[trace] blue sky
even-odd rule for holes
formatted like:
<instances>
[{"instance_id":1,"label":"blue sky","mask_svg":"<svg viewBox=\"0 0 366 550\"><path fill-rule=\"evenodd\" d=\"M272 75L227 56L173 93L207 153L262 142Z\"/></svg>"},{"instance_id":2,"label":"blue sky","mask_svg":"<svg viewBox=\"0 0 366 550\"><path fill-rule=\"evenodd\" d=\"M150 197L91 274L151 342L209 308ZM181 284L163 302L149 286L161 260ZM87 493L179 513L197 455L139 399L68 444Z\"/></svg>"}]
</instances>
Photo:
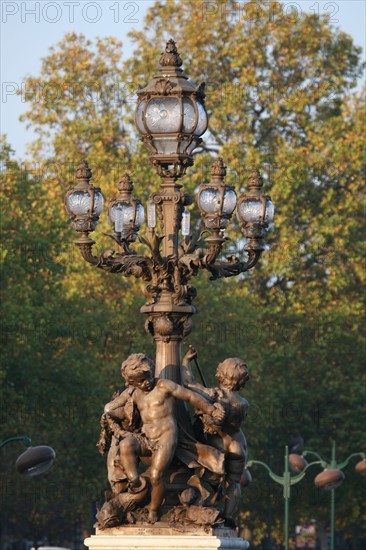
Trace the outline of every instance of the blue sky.
<instances>
[{"instance_id":1,"label":"blue sky","mask_svg":"<svg viewBox=\"0 0 366 550\"><path fill-rule=\"evenodd\" d=\"M41 58L46 56L48 48L61 40L65 33L73 31L84 34L89 38L112 35L123 41L124 45L123 49L124 57L128 57L132 53L131 44L127 36L128 31L142 28L144 15L149 6L154 5L154 0L101 0L97 1L83 0L31 1L1 0L1 74L2 88L1 117L1 133L6 133L18 159L25 158L25 145L32 140L33 135L18 119L19 115L26 110L26 104L22 102L22 98L14 93L22 84L27 74L38 75L41 64ZM333 23L343 29L352 36L356 44L362 46L365 52L366 4L365 0L315 1L311 0L283 1L283 10L295 9L330 15ZM196 0L204 5L209 3L202 0ZM238 5L244 4L244 0L238 1Z\"/></svg>"}]
</instances>

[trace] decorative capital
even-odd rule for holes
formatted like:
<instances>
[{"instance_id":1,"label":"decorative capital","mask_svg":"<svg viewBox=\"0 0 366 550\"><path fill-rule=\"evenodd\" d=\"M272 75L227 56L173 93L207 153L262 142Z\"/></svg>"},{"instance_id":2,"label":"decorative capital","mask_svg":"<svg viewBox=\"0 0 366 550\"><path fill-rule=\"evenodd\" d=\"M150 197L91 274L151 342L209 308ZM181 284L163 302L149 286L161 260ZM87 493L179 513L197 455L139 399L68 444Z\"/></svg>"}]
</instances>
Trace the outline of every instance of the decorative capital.
<instances>
[{"instance_id":1,"label":"decorative capital","mask_svg":"<svg viewBox=\"0 0 366 550\"><path fill-rule=\"evenodd\" d=\"M263 178L260 173L261 172L257 169L253 169L252 173L248 179L248 185L249 189L260 189L263 185Z\"/></svg>"},{"instance_id":2,"label":"decorative capital","mask_svg":"<svg viewBox=\"0 0 366 550\"><path fill-rule=\"evenodd\" d=\"M122 177L118 184L118 189L121 193L126 194L131 194L133 190L133 183L129 175L130 174L125 173Z\"/></svg>"},{"instance_id":3,"label":"decorative capital","mask_svg":"<svg viewBox=\"0 0 366 550\"><path fill-rule=\"evenodd\" d=\"M223 157L219 156L212 164L211 169L211 175L213 176L220 177L224 178L226 175L226 167L224 163Z\"/></svg>"},{"instance_id":4,"label":"decorative capital","mask_svg":"<svg viewBox=\"0 0 366 550\"><path fill-rule=\"evenodd\" d=\"M76 178L81 181L90 180L92 176L92 172L86 160L82 160L79 164L76 173Z\"/></svg>"},{"instance_id":5,"label":"decorative capital","mask_svg":"<svg viewBox=\"0 0 366 550\"><path fill-rule=\"evenodd\" d=\"M160 63L161 66L167 66L180 67L183 63L181 58L177 50L176 44L174 40L170 39L167 43L165 50L166 51L161 54Z\"/></svg>"}]
</instances>

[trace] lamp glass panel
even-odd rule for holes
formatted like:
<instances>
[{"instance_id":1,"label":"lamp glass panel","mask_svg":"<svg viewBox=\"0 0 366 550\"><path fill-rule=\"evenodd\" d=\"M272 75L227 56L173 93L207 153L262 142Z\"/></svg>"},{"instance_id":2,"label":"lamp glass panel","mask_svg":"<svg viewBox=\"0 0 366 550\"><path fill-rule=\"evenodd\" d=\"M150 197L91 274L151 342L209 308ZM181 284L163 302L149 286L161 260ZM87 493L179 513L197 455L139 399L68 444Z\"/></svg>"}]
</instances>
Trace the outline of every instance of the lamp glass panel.
<instances>
[{"instance_id":1,"label":"lamp glass panel","mask_svg":"<svg viewBox=\"0 0 366 550\"><path fill-rule=\"evenodd\" d=\"M275 208L274 205L270 199L267 199L266 212L266 217L265 215L266 221L268 224L272 223L274 219Z\"/></svg>"},{"instance_id":2,"label":"lamp glass panel","mask_svg":"<svg viewBox=\"0 0 366 550\"><path fill-rule=\"evenodd\" d=\"M137 128L138 129L140 133L144 134L148 133L147 132L143 123L143 111L146 103L145 99L144 101L140 102L138 106L136 111L136 115L135 119Z\"/></svg>"},{"instance_id":3,"label":"lamp glass panel","mask_svg":"<svg viewBox=\"0 0 366 550\"><path fill-rule=\"evenodd\" d=\"M218 190L214 188L203 189L199 199L200 206L204 212L208 214L212 214L219 213L221 204L221 198L220 194Z\"/></svg>"},{"instance_id":4,"label":"lamp glass panel","mask_svg":"<svg viewBox=\"0 0 366 550\"><path fill-rule=\"evenodd\" d=\"M178 131L180 127L181 117L181 110L179 101L175 98L163 98L161 99L152 99L149 103L146 112L146 125L151 133L173 133Z\"/></svg>"},{"instance_id":5,"label":"lamp glass panel","mask_svg":"<svg viewBox=\"0 0 366 550\"><path fill-rule=\"evenodd\" d=\"M147 224L149 228L154 228L156 225L156 206L154 202L150 201L147 206Z\"/></svg>"},{"instance_id":6,"label":"lamp glass panel","mask_svg":"<svg viewBox=\"0 0 366 550\"><path fill-rule=\"evenodd\" d=\"M176 138L174 137L155 137L154 140L154 145L158 153L158 154L162 154L166 155L175 154L177 153L177 149L178 143Z\"/></svg>"},{"instance_id":7,"label":"lamp glass panel","mask_svg":"<svg viewBox=\"0 0 366 550\"><path fill-rule=\"evenodd\" d=\"M99 217L103 209L104 205L104 198L101 192L96 190L94 196L94 202L93 215Z\"/></svg>"},{"instance_id":8,"label":"lamp glass panel","mask_svg":"<svg viewBox=\"0 0 366 550\"><path fill-rule=\"evenodd\" d=\"M240 216L242 220L248 223L255 223L259 222L262 212L263 207L261 201L255 198L249 198L241 203L240 210ZM274 216L274 206L272 202L267 198L266 211L264 221L267 224L272 223Z\"/></svg>"},{"instance_id":9,"label":"lamp glass panel","mask_svg":"<svg viewBox=\"0 0 366 550\"><path fill-rule=\"evenodd\" d=\"M185 138L179 143L178 152L182 154L186 153L188 155L192 153L194 149L198 146L198 138L193 137L193 140L189 143L191 136L190 136L186 138ZM190 143L189 144L189 145L186 144Z\"/></svg>"},{"instance_id":10,"label":"lamp glass panel","mask_svg":"<svg viewBox=\"0 0 366 550\"><path fill-rule=\"evenodd\" d=\"M118 217L121 221L124 228L129 228L132 223L137 226L140 227L144 221L145 215L143 206L139 202L136 206L136 217L137 218L133 219L134 213L134 209L132 205L128 203L122 202L117 202L110 210L110 222L113 227Z\"/></svg>"},{"instance_id":11,"label":"lamp glass panel","mask_svg":"<svg viewBox=\"0 0 366 550\"><path fill-rule=\"evenodd\" d=\"M91 203L91 199L90 194L86 191L75 191L68 196L67 203L69 209L75 216L80 215L84 216L88 214L90 210Z\"/></svg>"},{"instance_id":12,"label":"lamp glass panel","mask_svg":"<svg viewBox=\"0 0 366 550\"><path fill-rule=\"evenodd\" d=\"M127 203L123 202L119 202L114 204L110 211L110 219L113 225L116 221L117 217L122 220L122 223L124 226L131 223L133 215L133 210L131 205Z\"/></svg>"},{"instance_id":13,"label":"lamp glass panel","mask_svg":"<svg viewBox=\"0 0 366 550\"><path fill-rule=\"evenodd\" d=\"M208 125L208 119L206 111L203 105L198 101L197 100L198 116L198 123L194 133L196 136L200 136L204 134L207 129Z\"/></svg>"},{"instance_id":14,"label":"lamp glass panel","mask_svg":"<svg viewBox=\"0 0 366 550\"><path fill-rule=\"evenodd\" d=\"M222 213L227 216L230 216L233 212L236 206L237 199L235 191L231 189L229 189L224 193L223 209Z\"/></svg>"},{"instance_id":15,"label":"lamp glass panel","mask_svg":"<svg viewBox=\"0 0 366 550\"><path fill-rule=\"evenodd\" d=\"M189 99L184 97L183 102L183 132L189 133L193 132L196 122L196 114L193 102Z\"/></svg>"},{"instance_id":16,"label":"lamp glass panel","mask_svg":"<svg viewBox=\"0 0 366 550\"><path fill-rule=\"evenodd\" d=\"M182 230L182 236L189 236L190 232L190 213L188 209L185 209L182 216L182 222L181 226Z\"/></svg>"},{"instance_id":17,"label":"lamp glass panel","mask_svg":"<svg viewBox=\"0 0 366 550\"><path fill-rule=\"evenodd\" d=\"M136 215L135 224L138 228L139 227L143 224L145 218L145 214L144 209L141 203L138 203L136 207Z\"/></svg>"}]
</instances>

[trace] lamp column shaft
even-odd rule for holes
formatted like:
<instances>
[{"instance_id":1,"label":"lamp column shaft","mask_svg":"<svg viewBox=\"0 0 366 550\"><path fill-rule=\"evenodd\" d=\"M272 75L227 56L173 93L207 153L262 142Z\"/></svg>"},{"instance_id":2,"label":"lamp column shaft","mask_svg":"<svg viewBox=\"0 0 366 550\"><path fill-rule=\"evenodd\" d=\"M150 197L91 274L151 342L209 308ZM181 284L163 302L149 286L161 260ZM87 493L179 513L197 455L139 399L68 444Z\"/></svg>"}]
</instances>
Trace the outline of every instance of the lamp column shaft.
<instances>
[{"instance_id":1,"label":"lamp column shaft","mask_svg":"<svg viewBox=\"0 0 366 550\"><path fill-rule=\"evenodd\" d=\"M268 489L269 493L268 508L268 539L269 541L267 546L268 550L272 550L272 480L270 476L269 481ZM269 430L268 435L268 464L271 469L272 467L272 451L273 447L272 430Z\"/></svg>"},{"instance_id":2,"label":"lamp column shaft","mask_svg":"<svg viewBox=\"0 0 366 550\"><path fill-rule=\"evenodd\" d=\"M181 341L191 331L191 323L190 318L196 310L190 303L186 302L184 296L177 296L178 289L181 288L179 274L176 276L172 262L166 261L171 258L176 259L178 254L178 235L181 223L181 218L185 202L185 196L180 190L180 186L174 177L166 176L163 180L160 191L152 194L151 199L157 206L157 212L161 227L161 231L164 236L162 243L162 258L165 263L160 282L161 291L157 300L153 303L149 303L141 308L141 312L147 315L146 329L153 337L156 347L155 376L161 378L169 379L177 383L181 383Z\"/></svg>"},{"instance_id":3,"label":"lamp column shaft","mask_svg":"<svg viewBox=\"0 0 366 550\"><path fill-rule=\"evenodd\" d=\"M161 378L168 379L180 384L181 382L180 368L181 362L181 338L173 336L169 342L158 339L155 341L156 347L155 375Z\"/></svg>"},{"instance_id":4,"label":"lamp column shaft","mask_svg":"<svg viewBox=\"0 0 366 550\"><path fill-rule=\"evenodd\" d=\"M173 178L164 178L164 182L162 185L162 191L157 195L159 198L162 211L160 217L164 238L162 244L162 253L163 257L167 257L171 256L176 257L178 248L178 231L180 224L180 219L183 208L182 203L182 195L180 191L180 187Z\"/></svg>"},{"instance_id":5,"label":"lamp column shaft","mask_svg":"<svg viewBox=\"0 0 366 550\"><path fill-rule=\"evenodd\" d=\"M332 489L330 499L331 497L331 533L330 550L334 550L335 546L335 489ZM336 457L336 445L335 440L333 440L332 445L332 451L331 468L337 468Z\"/></svg>"},{"instance_id":6,"label":"lamp column shaft","mask_svg":"<svg viewBox=\"0 0 366 550\"><path fill-rule=\"evenodd\" d=\"M335 546L335 489L332 489L331 492L331 533L330 550L334 550Z\"/></svg>"},{"instance_id":7,"label":"lamp column shaft","mask_svg":"<svg viewBox=\"0 0 366 550\"><path fill-rule=\"evenodd\" d=\"M152 304L146 304L141 308L141 312L147 315L146 328L153 338L156 345L155 376L160 378L169 379L179 384L181 383L181 343L184 337L190 333L192 324L191 317L195 312L194 306L187 304L176 304L173 300L173 293L167 289L162 292L157 302Z\"/></svg>"},{"instance_id":8,"label":"lamp column shaft","mask_svg":"<svg viewBox=\"0 0 366 550\"><path fill-rule=\"evenodd\" d=\"M284 525L285 543L285 550L289 550L289 505L291 482L289 469L288 454L288 448L286 445L285 450L284 478L284 488L285 510L285 521Z\"/></svg>"}]
</instances>

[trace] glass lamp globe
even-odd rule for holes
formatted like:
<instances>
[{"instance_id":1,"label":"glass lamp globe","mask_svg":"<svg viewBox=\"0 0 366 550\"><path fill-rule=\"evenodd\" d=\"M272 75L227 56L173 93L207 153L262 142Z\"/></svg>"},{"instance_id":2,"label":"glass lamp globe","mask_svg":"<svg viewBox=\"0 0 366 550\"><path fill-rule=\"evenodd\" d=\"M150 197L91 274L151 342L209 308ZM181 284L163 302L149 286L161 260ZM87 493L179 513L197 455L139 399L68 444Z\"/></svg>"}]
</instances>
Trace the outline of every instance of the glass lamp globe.
<instances>
[{"instance_id":1,"label":"glass lamp globe","mask_svg":"<svg viewBox=\"0 0 366 550\"><path fill-rule=\"evenodd\" d=\"M161 57L159 72L148 85L137 92L139 99L135 115L136 127L142 136L142 140L150 148L152 164L166 166L177 164L183 167L193 164L191 153L202 141L200 137L207 130L208 119L204 104L204 85L200 86L196 89L184 74L181 68L182 61L179 55L174 41L170 39Z\"/></svg>"},{"instance_id":2,"label":"glass lamp globe","mask_svg":"<svg viewBox=\"0 0 366 550\"><path fill-rule=\"evenodd\" d=\"M274 205L269 197L265 197L264 201L259 198L253 197L249 197L242 201L238 210L238 214L239 220L246 224L257 223L261 220L261 222L267 226L273 222L274 218Z\"/></svg>"},{"instance_id":3,"label":"glass lamp globe","mask_svg":"<svg viewBox=\"0 0 366 550\"><path fill-rule=\"evenodd\" d=\"M245 237L252 240L251 246L262 250L262 245L258 243L265 235L274 219L274 206L269 196L262 193L261 188L263 184L263 179L260 175L259 171L254 170L248 181L249 192L242 194L238 200L237 215L243 230Z\"/></svg>"},{"instance_id":4,"label":"glass lamp globe","mask_svg":"<svg viewBox=\"0 0 366 550\"><path fill-rule=\"evenodd\" d=\"M144 209L140 201L132 197L133 185L132 181L128 174L125 174L122 178L118 185L120 196L116 199L111 199L108 210L108 221L113 228L116 235L119 235L121 239L131 242L135 241L140 227L144 221Z\"/></svg>"},{"instance_id":5,"label":"glass lamp globe","mask_svg":"<svg viewBox=\"0 0 366 550\"><path fill-rule=\"evenodd\" d=\"M212 181L207 184L201 184L197 196L197 202L206 227L208 229L219 229L221 230L226 228L235 209L237 200L236 193L232 187L224 183L224 178L226 174L226 168L221 156L212 165L211 173L212 175Z\"/></svg>"},{"instance_id":6,"label":"glass lamp globe","mask_svg":"<svg viewBox=\"0 0 366 550\"><path fill-rule=\"evenodd\" d=\"M73 226L75 230L80 232L93 231L96 227L104 205L104 199L102 194L100 188L96 188L90 184L92 173L88 165L87 161L82 161L79 165L76 174L78 184L67 192L65 199L65 207L72 221Z\"/></svg>"},{"instance_id":7,"label":"glass lamp globe","mask_svg":"<svg viewBox=\"0 0 366 550\"><path fill-rule=\"evenodd\" d=\"M199 199L199 206L204 215L205 224L208 229L213 228L226 229L236 205L236 194L234 190L229 189L221 193L221 190L210 186L207 186L201 193Z\"/></svg>"},{"instance_id":8,"label":"glass lamp globe","mask_svg":"<svg viewBox=\"0 0 366 550\"><path fill-rule=\"evenodd\" d=\"M344 474L341 470L332 468L326 468L320 473L316 476L314 480L314 484L319 488L324 489L322 490L329 491L335 489L341 485L345 478Z\"/></svg>"}]
</instances>

